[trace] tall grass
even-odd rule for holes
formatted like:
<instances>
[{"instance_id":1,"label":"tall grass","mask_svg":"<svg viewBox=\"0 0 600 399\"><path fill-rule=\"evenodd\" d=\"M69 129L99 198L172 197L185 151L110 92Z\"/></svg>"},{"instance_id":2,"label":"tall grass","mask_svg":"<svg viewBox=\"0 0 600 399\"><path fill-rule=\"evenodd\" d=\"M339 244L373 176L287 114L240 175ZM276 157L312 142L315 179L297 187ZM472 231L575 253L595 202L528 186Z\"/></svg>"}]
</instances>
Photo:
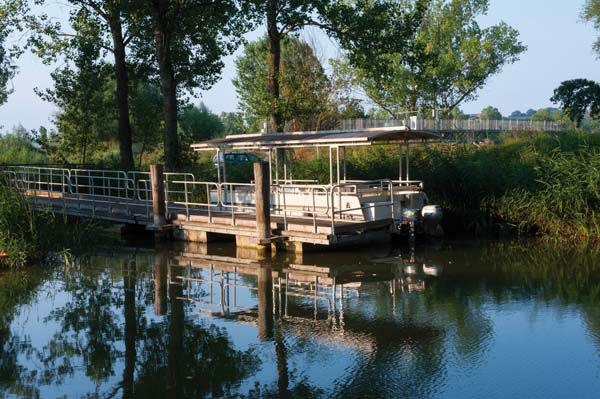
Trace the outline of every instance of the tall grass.
<instances>
[{"instance_id":1,"label":"tall grass","mask_svg":"<svg viewBox=\"0 0 600 399\"><path fill-rule=\"evenodd\" d=\"M568 132L559 135L531 134L519 136L505 135L495 144L478 146L470 144L438 144L422 145L413 149L411 156L411 179L423 180L431 203L441 204L445 210L445 228L448 233L470 232L479 235L499 231L512 231L532 233L556 240L600 241L600 135L578 132ZM347 170L349 179L365 179L398 178L398 148L384 147L349 149ZM298 152L294 170L294 179L318 179L322 182L329 181L329 167L326 153L319 158Z\"/></svg>"},{"instance_id":2,"label":"tall grass","mask_svg":"<svg viewBox=\"0 0 600 399\"><path fill-rule=\"evenodd\" d=\"M67 250L72 247L81 247L85 238L93 234L96 226L90 222L74 222L68 219L66 215L36 211L32 208L29 202L25 199L13 188L0 184L0 252L4 254L0 259L0 267L6 267L15 268L23 266L29 263L42 263L50 259L53 253Z\"/></svg>"}]
</instances>

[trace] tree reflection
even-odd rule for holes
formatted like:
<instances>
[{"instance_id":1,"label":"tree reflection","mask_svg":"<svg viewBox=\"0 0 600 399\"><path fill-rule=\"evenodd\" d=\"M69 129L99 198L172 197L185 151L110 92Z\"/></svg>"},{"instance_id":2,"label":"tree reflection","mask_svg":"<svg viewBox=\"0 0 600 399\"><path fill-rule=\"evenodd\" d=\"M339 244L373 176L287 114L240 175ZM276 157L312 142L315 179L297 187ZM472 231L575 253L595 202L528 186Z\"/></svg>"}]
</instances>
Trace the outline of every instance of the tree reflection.
<instances>
[{"instance_id":1,"label":"tree reflection","mask_svg":"<svg viewBox=\"0 0 600 399\"><path fill-rule=\"evenodd\" d=\"M364 275L372 280L361 287L360 299L343 301L343 318L339 307L333 311L322 301L315 311L312 298L289 297L285 306L272 298L279 298L272 274L277 265L264 265L256 277L243 280L257 288L257 296L250 299L257 305L255 345L241 351L236 345L239 338L216 326L211 319L194 317L194 305L184 299L180 268L168 267L169 257L160 253L142 258L134 254L87 259L82 257L72 270L47 270L39 273L0 275L0 397L6 393L27 398L43 395L47 387L54 397L75 379L78 395L124 397L239 397L242 383L251 383L263 360L274 362L271 381L258 381L246 396L250 398L409 397L424 398L436 395L436 390L444 382L448 358L461 358L466 367L475 367L493 343L494 327L486 306L514 301L549 303L553 308L568 307L581 313L591 339L600 353L600 266L596 252L567 250L549 245L533 246L509 243L486 245L484 248L445 249L430 253L416 252L424 261L445 264L444 274L436 278L426 278L425 291L392 294L388 282L376 281L374 265L367 263ZM326 369L328 358L322 353L324 344L335 348L352 359L345 370L331 370L332 376L339 374L330 387L311 380L297 368L317 361ZM14 328L24 305L44 302L46 289L58 293L55 305L43 320L19 321L23 326L49 329L39 334L37 343L28 337L29 330ZM352 278L362 275L352 269ZM47 339L39 345L39 335Z\"/></svg>"},{"instance_id":2,"label":"tree reflection","mask_svg":"<svg viewBox=\"0 0 600 399\"><path fill-rule=\"evenodd\" d=\"M77 270L71 270L60 277L64 282L65 301L51 310L42 323L57 326L47 343L40 348L25 347L21 342L24 337L11 336L9 327L14 308L3 307L1 315L3 323L0 332L3 353L0 362L0 388L26 397L39 396L39 390L45 386L58 386L73 378L78 380L78 387L86 386L81 374L87 377L91 397L100 394L112 397L121 393L123 397L218 397L235 390L240 381L257 370L260 361L252 350L240 351L235 348L225 330L185 317L185 303L181 299L181 285L171 283L168 290L170 311L168 317L151 320L143 313L154 307L153 299L157 297L152 290L152 280L137 278L138 273L152 271L151 265L138 265L135 259L112 259L113 265L100 265L106 261L98 258L83 262ZM5 291L0 291L0 300L6 301ZM31 296L20 298L25 301L32 300ZM178 276L170 276L175 283Z\"/></svg>"}]
</instances>

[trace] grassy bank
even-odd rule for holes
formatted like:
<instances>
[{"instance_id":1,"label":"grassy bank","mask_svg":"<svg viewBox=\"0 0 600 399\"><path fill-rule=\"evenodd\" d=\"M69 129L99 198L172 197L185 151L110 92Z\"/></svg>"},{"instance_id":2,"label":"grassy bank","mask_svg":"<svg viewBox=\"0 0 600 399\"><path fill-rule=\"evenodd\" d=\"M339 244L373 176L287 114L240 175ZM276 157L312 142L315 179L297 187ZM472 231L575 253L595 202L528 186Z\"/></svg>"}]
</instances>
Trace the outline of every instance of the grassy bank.
<instances>
[{"instance_id":1,"label":"grassy bank","mask_svg":"<svg viewBox=\"0 0 600 399\"><path fill-rule=\"evenodd\" d=\"M415 148L411 155L411 179L423 180L431 202L442 205L445 210L445 230L451 234L469 232L477 235L508 231L540 235L548 239L584 242L600 241L600 135L570 132L554 136L530 133L519 137L502 136L498 143L484 145L462 144L431 144ZM398 159L397 148L385 147L352 149L348 151L348 179L398 178ZM326 153L317 158L300 152L295 155L294 179L318 179L322 182L328 181L328 159Z\"/></svg>"},{"instance_id":2,"label":"grassy bank","mask_svg":"<svg viewBox=\"0 0 600 399\"><path fill-rule=\"evenodd\" d=\"M73 248L84 246L84 239L95 233L96 227L93 223L68 220L66 216L49 212L35 212L28 202L13 189L0 184L0 254L0 268L4 267L15 268L31 263L42 263L48 260L53 254Z\"/></svg>"}]
</instances>

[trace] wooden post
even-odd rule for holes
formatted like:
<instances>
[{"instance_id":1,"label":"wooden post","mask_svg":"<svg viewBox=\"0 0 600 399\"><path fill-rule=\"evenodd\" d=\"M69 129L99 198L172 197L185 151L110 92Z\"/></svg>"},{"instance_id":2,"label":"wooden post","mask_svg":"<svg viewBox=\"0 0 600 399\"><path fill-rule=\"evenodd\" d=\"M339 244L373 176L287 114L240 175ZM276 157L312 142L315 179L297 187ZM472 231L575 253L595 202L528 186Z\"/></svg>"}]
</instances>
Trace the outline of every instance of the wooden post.
<instances>
[{"instance_id":1,"label":"wooden post","mask_svg":"<svg viewBox=\"0 0 600 399\"><path fill-rule=\"evenodd\" d=\"M260 245L268 245L264 242L271 237L270 220L270 191L268 162L254 162L254 169L255 191L256 214L257 236L259 246Z\"/></svg>"},{"instance_id":2,"label":"wooden post","mask_svg":"<svg viewBox=\"0 0 600 399\"><path fill-rule=\"evenodd\" d=\"M258 272L258 335L260 340L263 341L267 340L273 336L273 327L274 323L273 316L273 286L272 269L265 266L261 266Z\"/></svg>"},{"instance_id":3,"label":"wooden post","mask_svg":"<svg viewBox=\"0 0 600 399\"><path fill-rule=\"evenodd\" d=\"M166 215L165 196L164 184L163 165L150 165L150 174L152 193L153 219L154 225L155 228L159 229L166 225L166 220L165 213Z\"/></svg>"}]
</instances>

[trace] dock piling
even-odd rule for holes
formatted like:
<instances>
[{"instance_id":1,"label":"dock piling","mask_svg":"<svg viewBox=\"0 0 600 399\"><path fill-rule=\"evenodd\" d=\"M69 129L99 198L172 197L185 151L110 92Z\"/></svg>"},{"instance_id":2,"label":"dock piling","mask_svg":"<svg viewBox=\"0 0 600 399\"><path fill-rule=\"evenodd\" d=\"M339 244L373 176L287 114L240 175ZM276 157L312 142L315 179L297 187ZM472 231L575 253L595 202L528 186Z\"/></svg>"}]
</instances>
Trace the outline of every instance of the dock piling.
<instances>
[{"instance_id":1,"label":"dock piling","mask_svg":"<svg viewBox=\"0 0 600 399\"><path fill-rule=\"evenodd\" d=\"M150 165L150 175L152 195L153 219L154 228L158 235L163 235L161 233L166 225L166 209L165 198L164 179L163 166L159 164Z\"/></svg>"},{"instance_id":2,"label":"dock piling","mask_svg":"<svg viewBox=\"0 0 600 399\"><path fill-rule=\"evenodd\" d=\"M256 209L256 215L257 237L258 246L264 248L270 248L271 229L270 216L270 195L269 172L269 165L265 162L255 162L254 165L255 195Z\"/></svg>"}]
</instances>

